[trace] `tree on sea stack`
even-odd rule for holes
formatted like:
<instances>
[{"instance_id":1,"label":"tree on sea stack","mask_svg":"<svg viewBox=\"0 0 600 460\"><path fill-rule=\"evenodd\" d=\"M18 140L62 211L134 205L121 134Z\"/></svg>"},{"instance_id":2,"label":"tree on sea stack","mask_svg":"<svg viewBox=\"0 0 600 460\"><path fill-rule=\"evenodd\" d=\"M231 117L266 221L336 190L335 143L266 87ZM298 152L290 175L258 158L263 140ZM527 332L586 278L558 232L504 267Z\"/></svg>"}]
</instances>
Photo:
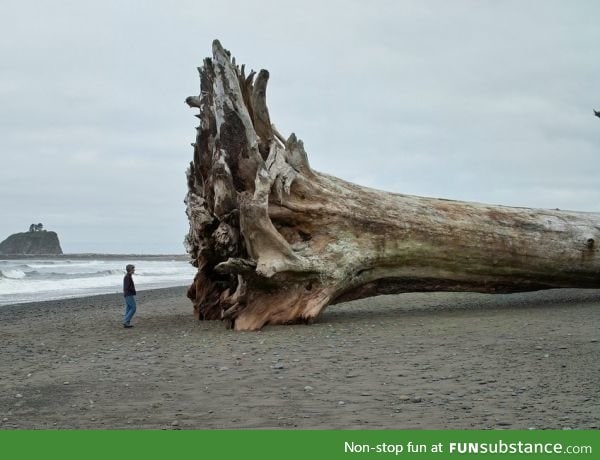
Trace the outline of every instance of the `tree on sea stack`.
<instances>
[{"instance_id":1,"label":"tree on sea stack","mask_svg":"<svg viewBox=\"0 0 600 460\"><path fill-rule=\"evenodd\" d=\"M566 287L600 288L600 213L568 212L486 205L389 193L356 185L311 169L303 143L293 134L284 139L271 122L265 98L269 74L266 70L246 75L244 66L240 67L217 40L213 43L213 59L206 58L200 72L201 94L186 98L187 105L200 109L193 159L187 172L188 192L185 200L190 227L185 245L198 271L188 291L197 319L220 319L236 330L257 330L267 324L310 323L330 304L382 294L422 291L469 291L489 293L507 293Z\"/></svg>"}]
</instances>

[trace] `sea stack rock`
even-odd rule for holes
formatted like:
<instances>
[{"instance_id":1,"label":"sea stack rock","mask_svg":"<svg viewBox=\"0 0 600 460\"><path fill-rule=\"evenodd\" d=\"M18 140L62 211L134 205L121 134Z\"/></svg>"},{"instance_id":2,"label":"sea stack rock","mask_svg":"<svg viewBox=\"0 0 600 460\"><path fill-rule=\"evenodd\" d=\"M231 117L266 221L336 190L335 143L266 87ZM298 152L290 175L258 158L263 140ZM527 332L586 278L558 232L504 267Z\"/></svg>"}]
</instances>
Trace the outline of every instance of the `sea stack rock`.
<instances>
[{"instance_id":1,"label":"sea stack rock","mask_svg":"<svg viewBox=\"0 0 600 460\"><path fill-rule=\"evenodd\" d=\"M58 236L56 232L43 230L40 224L35 225L31 224L30 231L26 232L18 233L11 235L6 239L0 243L0 255L58 255L63 254L60 244Z\"/></svg>"}]
</instances>

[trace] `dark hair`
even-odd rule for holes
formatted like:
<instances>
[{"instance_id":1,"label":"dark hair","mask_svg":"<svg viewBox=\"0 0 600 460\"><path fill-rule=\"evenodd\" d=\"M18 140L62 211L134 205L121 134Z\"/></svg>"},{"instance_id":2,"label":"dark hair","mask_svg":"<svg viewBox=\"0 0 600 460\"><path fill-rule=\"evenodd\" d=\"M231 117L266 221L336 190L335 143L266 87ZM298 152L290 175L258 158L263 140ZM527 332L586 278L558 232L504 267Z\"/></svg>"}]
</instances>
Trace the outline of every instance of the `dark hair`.
<instances>
[{"instance_id":1,"label":"dark hair","mask_svg":"<svg viewBox=\"0 0 600 460\"><path fill-rule=\"evenodd\" d=\"M134 265L130 264L129 264L125 266L127 273L130 273L135 267Z\"/></svg>"}]
</instances>

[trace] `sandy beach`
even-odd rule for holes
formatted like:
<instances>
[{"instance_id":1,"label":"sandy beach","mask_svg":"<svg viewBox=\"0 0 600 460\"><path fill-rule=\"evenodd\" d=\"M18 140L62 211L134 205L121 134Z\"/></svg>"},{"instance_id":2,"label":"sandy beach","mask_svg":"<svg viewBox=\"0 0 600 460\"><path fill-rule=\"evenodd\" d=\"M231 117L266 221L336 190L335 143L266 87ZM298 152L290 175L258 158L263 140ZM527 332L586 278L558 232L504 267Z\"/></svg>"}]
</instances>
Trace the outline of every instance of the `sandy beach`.
<instances>
[{"instance_id":1,"label":"sandy beach","mask_svg":"<svg viewBox=\"0 0 600 460\"><path fill-rule=\"evenodd\" d=\"M134 329L121 328L122 298L119 294L0 307L0 429L524 429L599 429L600 425L600 290L559 290L507 295L451 294L443 293L385 296L329 307L316 325L268 326L258 333L238 333L226 330L221 322L195 322L183 287L140 292Z\"/></svg>"}]
</instances>

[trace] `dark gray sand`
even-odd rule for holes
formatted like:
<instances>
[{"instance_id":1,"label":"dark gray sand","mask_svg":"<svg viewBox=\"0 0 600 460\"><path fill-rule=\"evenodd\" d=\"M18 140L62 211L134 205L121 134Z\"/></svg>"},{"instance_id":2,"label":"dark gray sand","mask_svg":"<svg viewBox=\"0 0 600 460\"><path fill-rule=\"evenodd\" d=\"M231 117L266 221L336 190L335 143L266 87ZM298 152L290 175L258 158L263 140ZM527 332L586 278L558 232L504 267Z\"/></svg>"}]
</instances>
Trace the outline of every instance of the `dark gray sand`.
<instances>
[{"instance_id":1,"label":"dark gray sand","mask_svg":"<svg viewBox=\"0 0 600 460\"><path fill-rule=\"evenodd\" d=\"M256 333L236 333L225 329L221 322L195 322L183 287L140 292L134 329L121 328L122 297L114 295L0 307L0 429L238 429L242 428L357 429L600 429L600 290L560 290L508 295L450 294L444 293L385 296L329 307L315 325L269 326Z\"/></svg>"}]
</instances>

